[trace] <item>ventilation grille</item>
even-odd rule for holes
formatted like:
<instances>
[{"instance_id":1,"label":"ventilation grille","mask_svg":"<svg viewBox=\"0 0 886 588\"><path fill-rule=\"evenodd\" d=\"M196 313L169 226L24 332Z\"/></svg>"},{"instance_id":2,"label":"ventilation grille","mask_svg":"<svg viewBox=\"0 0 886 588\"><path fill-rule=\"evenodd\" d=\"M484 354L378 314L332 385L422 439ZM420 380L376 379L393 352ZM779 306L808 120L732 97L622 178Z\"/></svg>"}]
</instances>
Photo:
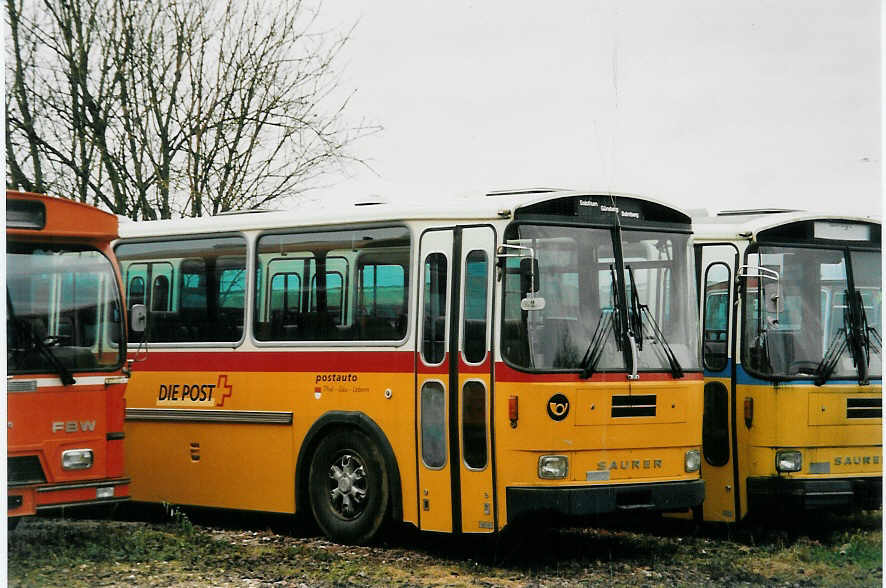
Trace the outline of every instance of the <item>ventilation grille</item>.
<instances>
[{"instance_id":1,"label":"ventilation grille","mask_svg":"<svg viewBox=\"0 0 886 588\"><path fill-rule=\"evenodd\" d=\"M612 411L611 415L613 418L628 417L648 417L656 415L656 395L623 395L623 396L612 396Z\"/></svg>"},{"instance_id":2,"label":"ventilation grille","mask_svg":"<svg viewBox=\"0 0 886 588\"><path fill-rule=\"evenodd\" d=\"M13 380L7 382L7 392L31 392L37 390L37 380Z\"/></svg>"},{"instance_id":3,"label":"ventilation grille","mask_svg":"<svg viewBox=\"0 0 886 588\"><path fill-rule=\"evenodd\" d=\"M848 419L873 418L882 418L882 398L847 398L847 406L846 415Z\"/></svg>"},{"instance_id":4,"label":"ventilation grille","mask_svg":"<svg viewBox=\"0 0 886 588\"><path fill-rule=\"evenodd\" d=\"M38 456L23 456L21 457L12 457L8 458L7 465L8 485L11 487L32 484L45 483L46 481Z\"/></svg>"}]
</instances>

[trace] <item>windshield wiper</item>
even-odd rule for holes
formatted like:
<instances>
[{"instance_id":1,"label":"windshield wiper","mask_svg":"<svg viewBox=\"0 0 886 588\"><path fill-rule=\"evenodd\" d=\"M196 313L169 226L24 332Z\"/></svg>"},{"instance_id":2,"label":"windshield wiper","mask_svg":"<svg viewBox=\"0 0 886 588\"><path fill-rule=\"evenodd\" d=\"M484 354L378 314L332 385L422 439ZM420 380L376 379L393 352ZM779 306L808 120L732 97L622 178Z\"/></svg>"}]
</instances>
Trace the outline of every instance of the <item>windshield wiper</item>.
<instances>
[{"instance_id":1,"label":"windshield wiper","mask_svg":"<svg viewBox=\"0 0 886 588\"><path fill-rule=\"evenodd\" d=\"M661 345L674 378L682 378L684 374L675 354L666 339L661 329L646 304L640 304L632 267L626 266L631 284L631 323L636 335L638 350L642 352L643 330L643 316L649 324L652 335L651 339Z\"/></svg>"},{"instance_id":2,"label":"windshield wiper","mask_svg":"<svg viewBox=\"0 0 886 588\"><path fill-rule=\"evenodd\" d=\"M843 313L843 327L837 330L834 334L824 356L815 371L816 375L814 382L816 386L820 386L827 382L835 370L840 358L848 347L859 373L859 382L862 378L862 371L867 372L861 367L863 341L859 341L858 326L860 318L856 316L850 299L848 290L844 290L843 295L846 303Z\"/></svg>"},{"instance_id":3,"label":"windshield wiper","mask_svg":"<svg viewBox=\"0 0 886 588\"><path fill-rule=\"evenodd\" d=\"M874 327L868 327L868 338L871 351L875 354L881 354L882 343L881 336L877 329Z\"/></svg>"},{"instance_id":4,"label":"windshield wiper","mask_svg":"<svg viewBox=\"0 0 886 588\"><path fill-rule=\"evenodd\" d=\"M855 321L854 321L853 337L858 357L856 361L857 365L860 385L865 385L869 384L869 370L871 346L870 328L867 321L866 312L864 308L864 301L860 291L856 289L854 292L858 311L854 314Z\"/></svg>"},{"instance_id":5,"label":"windshield wiper","mask_svg":"<svg viewBox=\"0 0 886 588\"><path fill-rule=\"evenodd\" d=\"M28 321L18 318L15 313L10 294L7 287L7 306L9 318L13 321L18 338L20 335L26 349L31 347L39 352L51 365L59 376L63 385L68 386L77 382L70 372L52 351Z\"/></svg>"},{"instance_id":6,"label":"windshield wiper","mask_svg":"<svg viewBox=\"0 0 886 588\"><path fill-rule=\"evenodd\" d=\"M618 301L617 285L614 266L610 264L610 290L613 302L613 308L607 308L602 311L599 320L580 363L581 370L579 377L583 379L589 378L594 372L603 352L606 340L614 330L619 310L618 305L614 301ZM617 335L615 339L617 350L622 350Z\"/></svg>"},{"instance_id":7,"label":"windshield wiper","mask_svg":"<svg viewBox=\"0 0 886 588\"><path fill-rule=\"evenodd\" d=\"M579 375L580 379L587 379L593 374L603 352L606 340L613 331L613 309L604 309L601 314L599 321L592 336L581 363L581 371Z\"/></svg>"},{"instance_id":8,"label":"windshield wiper","mask_svg":"<svg viewBox=\"0 0 886 588\"><path fill-rule=\"evenodd\" d=\"M845 327L836 331L830 343L824 356L818 365L815 370L816 377L814 381L816 386L822 386L831 376L848 344Z\"/></svg>"}]
</instances>

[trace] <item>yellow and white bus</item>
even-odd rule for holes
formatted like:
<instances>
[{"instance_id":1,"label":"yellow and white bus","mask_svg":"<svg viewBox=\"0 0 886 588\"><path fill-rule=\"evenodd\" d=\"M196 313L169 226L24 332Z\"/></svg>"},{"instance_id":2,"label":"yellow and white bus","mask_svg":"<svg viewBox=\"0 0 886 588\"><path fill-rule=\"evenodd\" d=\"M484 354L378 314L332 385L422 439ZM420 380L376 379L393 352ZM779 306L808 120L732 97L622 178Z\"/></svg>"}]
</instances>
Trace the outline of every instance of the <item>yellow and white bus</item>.
<instances>
[{"instance_id":1,"label":"yellow and white bus","mask_svg":"<svg viewBox=\"0 0 886 588\"><path fill-rule=\"evenodd\" d=\"M532 512L576 516L631 510L686 511L701 504L705 490L699 473L703 382L699 359L690 217L674 208L637 196L534 189L493 193L420 207L364 202L355 205L123 224L116 252L122 264L129 303L148 306L147 355L137 355L127 393L126 450L134 500L286 513L311 512L326 535L343 542L369 542L386 520L403 521L432 532L490 533Z\"/></svg>"},{"instance_id":2,"label":"yellow and white bus","mask_svg":"<svg viewBox=\"0 0 886 588\"><path fill-rule=\"evenodd\" d=\"M702 361L705 372L702 469L707 493L703 514L706 520L731 522L743 519L747 514L787 509L821 509L880 508L882 492L881 222L866 218L795 211L760 210L727 212L693 219L701 308Z\"/></svg>"}]
</instances>

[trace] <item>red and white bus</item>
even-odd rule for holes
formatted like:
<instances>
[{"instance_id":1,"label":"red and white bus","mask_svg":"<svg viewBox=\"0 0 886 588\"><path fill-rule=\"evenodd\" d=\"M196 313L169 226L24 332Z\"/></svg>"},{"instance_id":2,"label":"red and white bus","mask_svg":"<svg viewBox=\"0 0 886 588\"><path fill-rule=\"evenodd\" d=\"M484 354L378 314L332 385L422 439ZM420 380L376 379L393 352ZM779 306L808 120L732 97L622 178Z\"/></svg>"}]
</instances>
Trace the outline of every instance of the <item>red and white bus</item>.
<instances>
[{"instance_id":1,"label":"red and white bus","mask_svg":"<svg viewBox=\"0 0 886 588\"><path fill-rule=\"evenodd\" d=\"M124 473L124 408L126 333L118 267L110 244L117 236L118 221L114 215L74 201L42 195L7 191L6 317L7 367L8 503L9 527L13 527L22 517L44 509L117 502L129 499L129 480Z\"/></svg>"}]
</instances>

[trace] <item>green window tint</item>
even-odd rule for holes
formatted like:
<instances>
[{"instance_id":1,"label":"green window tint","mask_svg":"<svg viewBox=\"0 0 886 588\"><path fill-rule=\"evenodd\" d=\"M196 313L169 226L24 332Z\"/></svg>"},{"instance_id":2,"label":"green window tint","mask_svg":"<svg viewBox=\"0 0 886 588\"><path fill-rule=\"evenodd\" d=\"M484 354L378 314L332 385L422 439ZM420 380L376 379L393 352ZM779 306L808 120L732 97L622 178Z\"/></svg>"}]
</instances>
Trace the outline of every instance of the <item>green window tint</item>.
<instances>
[{"instance_id":1,"label":"green window tint","mask_svg":"<svg viewBox=\"0 0 886 588\"><path fill-rule=\"evenodd\" d=\"M127 274L131 290L135 278L142 277L150 286L147 293L148 321L145 337L148 342L235 342L241 340L245 312L246 264L246 242L242 237L215 237L183 240L179 239L136 243L124 243L117 246L116 253L123 267L128 267Z\"/></svg>"},{"instance_id":2,"label":"green window tint","mask_svg":"<svg viewBox=\"0 0 886 588\"><path fill-rule=\"evenodd\" d=\"M465 360L470 363L477 363L482 362L486 355L487 327L488 277L488 263L486 253L480 250L473 250L467 255L465 265L464 317L463 324L463 350Z\"/></svg>"},{"instance_id":3,"label":"green window tint","mask_svg":"<svg viewBox=\"0 0 886 588\"><path fill-rule=\"evenodd\" d=\"M426 257L424 265L424 294L422 356L424 362L430 365L440 364L444 359L446 350L446 336L447 302L446 298L447 286L447 260L445 255L441 253L431 253Z\"/></svg>"},{"instance_id":4,"label":"green window tint","mask_svg":"<svg viewBox=\"0 0 886 588\"><path fill-rule=\"evenodd\" d=\"M703 359L705 368L714 371L721 371L728 365L728 352L727 347L728 335L730 276L729 268L724 263L715 263L708 266L705 274L703 344Z\"/></svg>"},{"instance_id":5,"label":"green window tint","mask_svg":"<svg viewBox=\"0 0 886 588\"><path fill-rule=\"evenodd\" d=\"M299 274L295 273L277 273L271 278L270 295L270 302L269 306L272 314L276 312L298 312L300 304L300 292L301 278Z\"/></svg>"},{"instance_id":6,"label":"green window tint","mask_svg":"<svg viewBox=\"0 0 886 588\"><path fill-rule=\"evenodd\" d=\"M400 341L406 336L408 299L408 271L410 244L409 231L404 227L381 227L333 231L271 234L260 237L257 243L257 269L270 277L260 284L255 312L254 335L258 341Z\"/></svg>"}]
</instances>

